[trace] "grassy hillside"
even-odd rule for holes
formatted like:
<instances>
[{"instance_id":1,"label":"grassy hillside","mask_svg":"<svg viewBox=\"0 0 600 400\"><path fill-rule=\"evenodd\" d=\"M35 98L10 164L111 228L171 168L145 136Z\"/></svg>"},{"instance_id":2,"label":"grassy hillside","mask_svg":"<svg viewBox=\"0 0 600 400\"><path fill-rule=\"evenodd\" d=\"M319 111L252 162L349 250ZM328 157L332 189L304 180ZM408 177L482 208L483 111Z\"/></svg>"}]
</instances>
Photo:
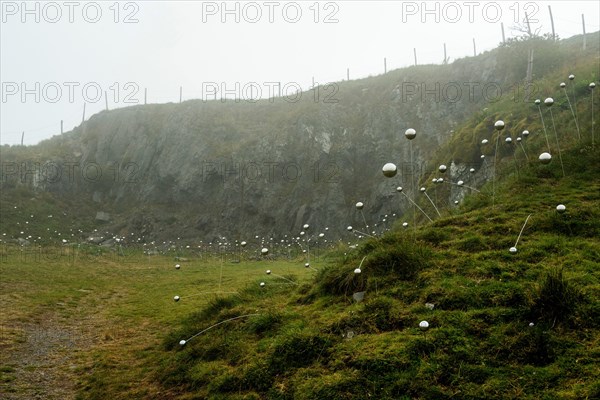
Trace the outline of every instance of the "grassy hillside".
<instances>
[{"instance_id":1,"label":"grassy hillside","mask_svg":"<svg viewBox=\"0 0 600 400\"><path fill-rule=\"evenodd\" d=\"M321 269L313 281L293 290L287 287L260 287L254 282L241 296L223 299L194 314L165 340L165 357L158 377L165 387L177 388L178 398L269 399L444 399L448 398L591 399L600 397L600 214L600 147L597 133L592 147L591 98L588 83L598 79L597 59L582 65L574 62L571 69L560 68L535 81L537 93L528 102L504 98L458 128L448 146L441 149L432 164L451 161L484 167L481 154L494 158L496 135L494 121L504 119L507 128L500 133L494 186L490 179L458 207L442 207L442 217L415 230L398 227L384 236L362 242L356 251L341 246L328 267ZM581 139L560 84L571 73L576 74L575 87ZM548 166L540 163L537 155L548 150L538 110L532 100L540 97L553 160ZM259 314L222 324L181 346L178 341L221 321L246 314ZM552 119L542 100L551 95L555 100ZM516 138L527 128L532 133L517 146ZM363 302L352 300L355 292L365 292ZM426 332L418 328L420 320L430 323ZM564 214L555 210L558 203L567 206ZM512 136L513 145L504 144L507 136ZM508 251L518 241L516 254ZM364 258L360 274L354 272ZM559 146L565 175L559 161ZM597 89L595 105L598 114ZM480 142L489 139L487 147Z\"/></svg>"},{"instance_id":2,"label":"grassy hillside","mask_svg":"<svg viewBox=\"0 0 600 400\"><path fill-rule=\"evenodd\" d=\"M476 102L471 108L479 110L449 123L453 136L436 153L427 154L428 171L436 171L440 164L454 165L455 171L425 173L420 182L440 210L439 217L426 197L418 193L417 204L435 220L429 223L421 213L411 216L413 207L393 188L410 185L399 176L389 179L380 175L381 161L405 160L407 145L397 127L383 130L378 142L390 143L379 160L366 140L358 158L376 170L374 197L386 203L382 209L401 214L391 231L375 238L361 239L343 228L358 221L338 219L326 237L342 231L338 246L305 269L303 256L285 261L264 257L233 264L189 249L180 270L173 269L173 255L147 256L132 247L126 254L92 245L77 245L82 232L106 227L93 219L97 207L81 206L76 195L63 200L16 185L2 192L2 230L11 240L26 235L43 238L26 248L3 242L0 253L0 302L4 313L0 314L0 397L19 400L39 397L95 399L516 399L600 399L600 133L597 126L592 146L592 101L596 122L600 114L599 90L592 99L588 83L600 80L597 40L582 58L573 43L536 42L535 90L526 102L521 91L524 55L530 43L516 42L480 57L520 61L495 66L504 70L503 88L514 84L517 91L492 103ZM60 140L46 142L38 148L15 148L8 160L42 155L44 149L62 158ZM448 65L409 69L427 75L429 83L443 67L467 71L468 59ZM575 93L581 139L563 90L558 85L565 80L570 97ZM361 104L361 97L382 98L376 90L361 92L362 82L354 82L356 97L346 101ZM543 126L534 98L554 97L552 112L542 104ZM353 216L357 192L338 193L349 205L347 215ZM384 75L370 79L372 86L392 90ZM547 136L553 161L543 166L537 156L548 149ZM157 226L179 225L163 212ZM363 171L349 178L359 185L371 175ZM261 250L256 240L248 245L248 255ZM411 113L426 126L443 126ZM501 133L494 130L497 119L507 124ZM74 238L61 247L57 234ZM354 123L377 129L357 115ZM416 140L431 141L419 128ZM445 183L433 185L432 178L444 177ZM429 102L424 111L443 107ZM362 301L353 300L355 293L365 293ZM458 178L476 190L458 186ZM418 328L421 321L428 321L428 330ZM270 254L285 255L283 246ZM566 205L564 214L556 211L559 204Z\"/></svg>"}]
</instances>

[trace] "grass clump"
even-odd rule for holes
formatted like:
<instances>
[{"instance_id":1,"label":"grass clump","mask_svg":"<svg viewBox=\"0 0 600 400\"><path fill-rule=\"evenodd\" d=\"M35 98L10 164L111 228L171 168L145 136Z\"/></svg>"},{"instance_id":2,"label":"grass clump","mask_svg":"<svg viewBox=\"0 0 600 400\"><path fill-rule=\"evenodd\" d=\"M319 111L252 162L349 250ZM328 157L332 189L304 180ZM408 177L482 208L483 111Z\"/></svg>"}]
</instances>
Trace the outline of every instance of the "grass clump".
<instances>
[{"instance_id":1,"label":"grass clump","mask_svg":"<svg viewBox=\"0 0 600 400\"><path fill-rule=\"evenodd\" d=\"M553 324L557 322L565 322L573 320L580 306L585 300L582 291L576 286L565 278L562 269L553 269L546 273L538 287L534 291L532 297L532 302L530 310L531 316Z\"/></svg>"}]
</instances>

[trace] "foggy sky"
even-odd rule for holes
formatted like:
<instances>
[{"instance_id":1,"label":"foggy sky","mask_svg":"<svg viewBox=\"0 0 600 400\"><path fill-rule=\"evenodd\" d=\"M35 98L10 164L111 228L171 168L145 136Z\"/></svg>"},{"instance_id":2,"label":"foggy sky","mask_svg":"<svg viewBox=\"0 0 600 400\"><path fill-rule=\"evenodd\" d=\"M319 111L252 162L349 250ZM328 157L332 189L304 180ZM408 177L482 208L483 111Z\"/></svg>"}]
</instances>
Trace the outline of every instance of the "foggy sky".
<instances>
[{"instance_id":1,"label":"foggy sky","mask_svg":"<svg viewBox=\"0 0 600 400\"><path fill-rule=\"evenodd\" d=\"M105 108L105 91L110 109L144 103L144 88L148 89L148 103L178 102L182 86L183 100L220 97L224 88L228 97L246 101L249 96L242 88L252 82L258 83L265 99L273 88L271 82L280 82L290 90L311 88L313 76L321 84L345 79L348 67L351 79L383 74L385 56L388 70L413 65L413 48L417 49L418 64L442 63L444 42L451 61L473 54L473 37L479 53L495 48L501 41L500 22L504 23L506 38L523 34L512 28L528 14L532 28L542 34L551 31L548 8L551 4L557 34L561 39L582 33L581 13L585 14L587 33L599 31L600 1L445 1L441 2L403 1L286 1L226 2L169 1L95 2L28 2L24 11L21 1L2 1L2 21L0 31L0 78L2 85L0 140L2 144L19 144L25 130L25 144L33 144L60 133L60 119L64 120L65 133L81 123L84 101L86 105L86 119Z\"/></svg>"}]
</instances>

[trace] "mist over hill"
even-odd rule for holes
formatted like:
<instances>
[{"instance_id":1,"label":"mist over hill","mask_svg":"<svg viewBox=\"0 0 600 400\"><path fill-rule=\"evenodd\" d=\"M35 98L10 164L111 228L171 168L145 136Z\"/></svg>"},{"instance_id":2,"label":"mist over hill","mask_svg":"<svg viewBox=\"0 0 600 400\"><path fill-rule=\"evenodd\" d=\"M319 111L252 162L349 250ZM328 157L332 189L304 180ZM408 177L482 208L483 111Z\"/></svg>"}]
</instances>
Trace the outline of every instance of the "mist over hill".
<instances>
[{"instance_id":1,"label":"mist over hill","mask_svg":"<svg viewBox=\"0 0 600 400\"><path fill-rule=\"evenodd\" d=\"M494 50L441 65L424 65L394 70L382 75L322 85L309 91L261 100L192 100L179 103L140 105L97 113L72 131L29 147L2 147L3 201L9 205L47 196L88 227L101 227L116 233L140 237L144 241L179 238L212 240L217 237L238 238L248 234L298 233L303 223L340 232L347 223L360 220L353 206L358 200L365 203L365 217L373 224L385 215L404 214L400 202L393 201L396 184L403 184L410 194L411 182L429 177L439 160L451 166L448 178L456 180L468 175L471 167L477 171L469 178L472 185L482 184L489 176L476 144L453 140L460 128L491 130L490 125L472 127L468 122L474 118L482 122L490 118L488 107L503 101L515 107L528 107L536 96L542 96L543 89L525 81L530 49L534 49L533 80L570 67L576 55L578 65L598 63L598 34L594 33L584 53L578 37L555 42L546 38L510 41ZM390 161L399 165L399 178L393 184L381 178L381 166ZM440 193L439 203L449 204L465 195L451 189ZM418 131L412 153L403 132L409 127ZM6 226L11 237L18 237L18 228Z\"/></svg>"}]
</instances>

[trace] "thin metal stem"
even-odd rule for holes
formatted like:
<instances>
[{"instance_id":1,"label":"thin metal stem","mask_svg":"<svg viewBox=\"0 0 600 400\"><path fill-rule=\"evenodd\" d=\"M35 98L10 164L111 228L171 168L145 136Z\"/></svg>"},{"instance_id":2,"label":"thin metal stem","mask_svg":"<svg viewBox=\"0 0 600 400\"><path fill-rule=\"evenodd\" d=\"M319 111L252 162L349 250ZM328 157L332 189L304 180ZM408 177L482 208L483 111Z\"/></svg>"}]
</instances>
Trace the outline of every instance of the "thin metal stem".
<instances>
[{"instance_id":1,"label":"thin metal stem","mask_svg":"<svg viewBox=\"0 0 600 400\"><path fill-rule=\"evenodd\" d=\"M563 88L564 91L573 117L575 122L578 135L580 141L581 141L581 137L580 130L577 118L574 110L569 99L569 97L567 93L566 88ZM574 90L573 91L573 95L575 95Z\"/></svg>"},{"instance_id":2,"label":"thin metal stem","mask_svg":"<svg viewBox=\"0 0 600 400\"><path fill-rule=\"evenodd\" d=\"M549 154L550 152L551 154L551 150L547 134L547 132L541 109L541 108L538 104L538 108L542 123L544 132L545 138L547 145Z\"/></svg>"},{"instance_id":3,"label":"thin metal stem","mask_svg":"<svg viewBox=\"0 0 600 400\"><path fill-rule=\"evenodd\" d=\"M429 200L432 205L436 211L439 217L440 216L441 218L441 215L438 209L435 204L432 200L427 193L428 192L424 192L424 193Z\"/></svg>"},{"instance_id":4,"label":"thin metal stem","mask_svg":"<svg viewBox=\"0 0 600 400\"><path fill-rule=\"evenodd\" d=\"M528 221L531 216L531 214L529 214L525 221L523 225L516 241L514 247L517 247L517 245L519 241L525 227Z\"/></svg>"},{"instance_id":5,"label":"thin metal stem","mask_svg":"<svg viewBox=\"0 0 600 400\"><path fill-rule=\"evenodd\" d=\"M552 109L550 109L550 111L553 127L557 144L558 154L559 152L559 158L563 175L564 178L566 176L562 159L560 147L557 133L553 116Z\"/></svg>"},{"instance_id":6,"label":"thin metal stem","mask_svg":"<svg viewBox=\"0 0 600 400\"><path fill-rule=\"evenodd\" d=\"M261 315L257 313L253 313L255 314L248 314L235 317L231 318L228 319L215 324L205 329L190 337L189 339L185 340L186 343L190 341L192 339L209 330L224 323L228 322L242 318L259 315Z\"/></svg>"}]
</instances>

